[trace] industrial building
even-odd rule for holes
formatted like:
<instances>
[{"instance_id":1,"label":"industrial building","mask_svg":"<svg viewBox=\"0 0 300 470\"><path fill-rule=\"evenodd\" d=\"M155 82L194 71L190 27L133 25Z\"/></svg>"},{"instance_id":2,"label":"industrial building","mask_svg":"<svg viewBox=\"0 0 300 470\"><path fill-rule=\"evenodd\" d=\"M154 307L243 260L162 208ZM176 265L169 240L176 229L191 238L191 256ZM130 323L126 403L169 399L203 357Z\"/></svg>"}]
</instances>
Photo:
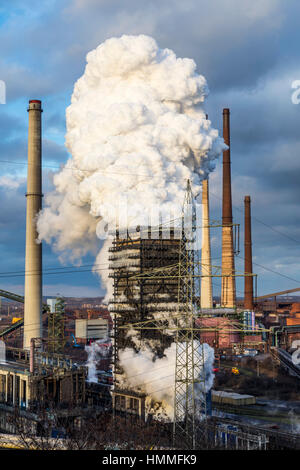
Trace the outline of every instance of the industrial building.
<instances>
[{"instance_id":1,"label":"industrial building","mask_svg":"<svg viewBox=\"0 0 300 470\"><path fill-rule=\"evenodd\" d=\"M108 338L109 331L108 328L108 319L97 318L99 319L75 319L75 336L78 342L82 342L86 344L91 341L104 340Z\"/></svg>"},{"instance_id":2,"label":"industrial building","mask_svg":"<svg viewBox=\"0 0 300 470\"><path fill-rule=\"evenodd\" d=\"M124 397L123 372L119 359L119 350L123 350L128 347L136 351L143 345L147 345L156 356L162 357L166 348L174 341L174 335L158 329L143 329L135 330L134 338L130 335L129 326L146 320L165 319L166 326L172 316L178 313L179 302L178 277L174 276L163 276L159 279L148 276L142 277L144 273L178 264L181 240L178 233L172 229L169 233L169 238L165 238L164 230L160 227L151 227L137 231L126 231L122 234L117 233L113 241L113 245L110 249L109 262L110 276L113 280L113 297L109 305L109 309L114 318L114 331L113 335L114 353L114 374L115 384L113 392L113 402L118 410L122 404L127 408L129 403L134 403L134 407L140 413L144 413L145 405L145 395L137 391L129 390L126 400ZM153 239L153 229L156 235Z\"/></svg>"},{"instance_id":3,"label":"industrial building","mask_svg":"<svg viewBox=\"0 0 300 470\"><path fill-rule=\"evenodd\" d=\"M68 419L74 420L91 410L112 409L114 413L147 420L147 397L142 388L129 386L120 359L120 352L128 348L136 352L146 346L156 358L164 357L165 350L174 343L190 345L195 338L213 347L219 356L223 351L239 355L247 346L263 352L270 348L275 361L284 362L287 368L292 369L289 353L280 351L279 346L291 347L292 339L298 339L300 334L300 307L295 304L284 324L270 321L269 337L266 335L263 311L255 311L257 303L254 297L251 226L251 198L247 195L244 200L244 260L244 299L239 303L236 297L235 238L232 214L230 138L230 112L228 108L223 109L223 136L228 148L223 153L223 178L222 235L221 296L219 308L214 308L213 295L209 203L209 180L202 182L202 202L203 206L202 229L203 243L200 263L187 249L181 228L157 226L117 229L109 252L109 270L113 285L113 296L109 304L109 311L113 318L112 346L113 383L89 383L87 369L83 361L77 364L65 352L64 310L62 305L58 308L58 299L48 299L48 307L42 304L42 245L37 242L36 217L42 206L41 168L42 164L42 104L40 100L30 100L28 108L29 123L28 140L28 162L26 230L25 298L1 290L0 294L24 303L24 319L17 318L15 322L0 333L0 337L5 339L11 332L23 330L23 348L6 347L6 356L0 360L0 429L13 432L8 419L17 407L26 419L36 423L39 408L54 406ZM76 347L107 339L110 333L110 317L96 318L91 310L86 318L74 318ZM179 381L186 390L185 400L188 404L188 385L194 385L191 365L195 358L189 353L181 364L181 379L175 369L175 396ZM233 401L240 405L253 403L254 397L229 395L214 390L213 401L223 403ZM236 443L239 439L265 447L267 440L260 441L261 436L242 437L237 428L232 431ZM193 280L200 277L201 290L197 291ZM43 331L43 311L48 320ZM224 429L215 435L222 438ZM180 363L180 355L177 351L176 361ZM184 321L177 321L181 315ZM292 373L297 374L297 367Z\"/></svg>"},{"instance_id":4,"label":"industrial building","mask_svg":"<svg viewBox=\"0 0 300 470\"><path fill-rule=\"evenodd\" d=\"M87 407L88 396L86 392L86 368L76 367L69 358L63 355L43 353L36 351L19 350L9 347L6 352L6 360L0 362L0 427L2 431L13 432L12 426L14 413L17 408L22 414L23 418L34 426L39 420L39 415L46 409L55 408L60 413L69 419L75 419L82 414L82 410Z\"/></svg>"},{"instance_id":5,"label":"industrial building","mask_svg":"<svg viewBox=\"0 0 300 470\"><path fill-rule=\"evenodd\" d=\"M41 172L41 157L42 153L41 122L42 104L40 100L30 100L28 108L29 121L28 136L28 154L27 199L25 274L25 298L4 291L0 294L24 303L24 318L15 322L8 328L1 332L1 338L5 338L12 332L23 327L23 348L4 347L0 363L0 424L2 431L14 432L10 419L13 415L16 408L21 411L23 419L35 426L39 419L38 415L41 410L53 407L67 419L72 420L84 415L91 407L101 407L103 400L107 400L107 388L95 396L94 387L89 388L87 381L87 368L74 363L63 351L64 312L63 305L59 305L60 299L50 299L47 305L42 306L42 246L37 241L36 216L41 208L42 195ZM107 333L107 321L99 321L93 327L94 336L98 337L105 327ZM43 311L49 309L47 333L42 331ZM85 323L85 336L89 325ZM58 346L62 346L61 355Z\"/></svg>"}]
</instances>

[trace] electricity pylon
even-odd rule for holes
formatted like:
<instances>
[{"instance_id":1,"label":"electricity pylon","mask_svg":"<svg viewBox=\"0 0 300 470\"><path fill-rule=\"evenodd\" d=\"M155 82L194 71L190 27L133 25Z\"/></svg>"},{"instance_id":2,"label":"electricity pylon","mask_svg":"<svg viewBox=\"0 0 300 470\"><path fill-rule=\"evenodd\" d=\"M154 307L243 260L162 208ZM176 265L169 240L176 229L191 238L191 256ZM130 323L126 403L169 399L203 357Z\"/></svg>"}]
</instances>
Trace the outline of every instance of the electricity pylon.
<instances>
[{"instance_id":1,"label":"electricity pylon","mask_svg":"<svg viewBox=\"0 0 300 470\"><path fill-rule=\"evenodd\" d=\"M62 353L65 345L64 324L65 307L65 303L64 298L58 297L55 304L54 311L50 311L48 315L48 335L49 343L48 348L49 352L56 353Z\"/></svg>"},{"instance_id":2,"label":"electricity pylon","mask_svg":"<svg viewBox=\"0 0 300 470\"><path fill-rule=\"evenodd\" d=\"M149 319L141 322L125 324L119 327L121 328L148 330L156 329L167 333L173 331L176 339L176 354L175 377L174 404L173 440L174 447L186 449L195 449L198 444L198 437L201 429L205 431L206 410L205 373L201 374L204 364L204 348L200 336L201 331L215 331L219 328L203 328L195 327L195 321L199 314L200 278L209 276L201 273L201 264L199 260L199 249L197 236L196 212L194 199L189 180L188 182L181 217L183 230L179 245L179 252L178 263L172 265L144 270L140 273L136 273L129 277L132 280L140 281L151 278L157 280L167 278L177 279L178 285L178 306L176 315L171 313L167 320L166 317ZM220 266L212 266L213 270L211 277L222 277ZM245 272L240 274L236 272L232 276L244 276ZM203 424L197 427L200 418ZM215 222L215 227L222 226ZM171 320L174 326L170 326Z\"/></svg>"},{"instance_id":3,"label":"electricity pylon","mask_svg":"<svg viewBox=\"0 0 300 470\"><path fill-rule=\"evenodd\" d=\"M173 446L180 444L184 449L196 449L196 421L200 411L204 419L206 418L205 393L205 377L200 377L201 367L204 363L203 350L199 344L199 332L194 331L195 315L197 308L195 299L199 298L199 285L195 278L196 270L199 265L198 258L198 243L196 225L196 212L194 200L189 180L188 180L182 214L183 224L182 237L180 241L178 272L178 309L176 339L175 391L174 402ZM202 383L202 393L197 393L196 387Z\"/></svg>"}]
</instances>

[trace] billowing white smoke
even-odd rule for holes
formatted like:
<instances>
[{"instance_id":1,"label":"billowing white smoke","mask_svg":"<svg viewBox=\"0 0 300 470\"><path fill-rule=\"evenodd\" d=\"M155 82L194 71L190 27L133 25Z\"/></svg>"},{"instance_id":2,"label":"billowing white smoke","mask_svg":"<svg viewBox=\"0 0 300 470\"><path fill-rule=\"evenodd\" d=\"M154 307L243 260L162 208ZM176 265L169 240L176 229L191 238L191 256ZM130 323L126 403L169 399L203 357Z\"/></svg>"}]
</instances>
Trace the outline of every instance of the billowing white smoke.
<instances>
[{"instance_id":1,"label":"billowing white smoke","mask_svg":"<svg viewBox=\"0 0 300 470\"><path fill-rule=\"evenodd\" d=\"M115 222L115 206L129 207L129 220L122 224L136 225L145 223L151 207L158 205L164 214L180 210L186 186L186 179L190 179L196 192L198 193L200 180L214 168L213 161L226 146L205 115L203 103L208 91L205 78L197 74L194 60L177 58L173 51L166 49L159 49L154 39L147 36L125 36L109 39L87 54L87 63L84 74L75 84L71 104L66 111L66 122L67 126L66 145L72 155L63 169L54 176L55 191L46 196L46 206L41 213L38 222L39 239L53 244L55 250L61 252L64 259L69 258L74 262L81 259L88 251L97 252L100 243L96 236L104 236L106 226ZM103 263L103 256L98 255L96 263ZM110 287L107 279L103 275L106 288Z\"/></svg>"},{"instance_id":2,"label":"billowing white smoke","mask_svg":"<svg viewBox=\"0 0 300 470\"><path fill-rule=\"evenodd\" d=\"M92 382L96 383L98 382L97 365L101 359L105 359L109 358L110 350L107 343L111 343L109 339L105 339L101 340L98 340L91 343L91 345L84 347L88 355L87 363L86 364L88 368L88 382Z\"/></svg>"},{"instance_id":3,"label":"billowing white smoke","mask_svg":"<svg viewBox=\"0 0 300 470\"><path fill-rule=\"evenodd\" d=\"M88 54L85 72L75 84L71 102L66 112L67 135L65 144L72 155L62 170L54 176L55 190L46 197L46 205L38 219L39 239L53 244L55 250L77 263L90 251L97 253L95 268L102 276L106 289L111 292L107 272L109 239L100 251L99 238L103 238L108 227L115 225L116 207L122 208L117 212L119 228L133 227L146 224L149 214L154 206L159 206L162 215L180 215L187 179L191 181L194 193L199 193L201 180L214 168L214 161L226 146L206 117L203 105L208 90L205 78L197 73L194 60L178 58L170 49L160 49L151 37L140 35L109 39ZM131 360L123 363L128 376L147 370L155 375L151 385L146 375L139 380L144 382L143 389L165 402L170 416L173 400L175 346L171 345L165 357L152 362L153 353L144 349L138 354L125 350ZM94 358L92 349L90 359L90 379L95 380ZM167 367L157 376L159 365ZM168 392L164 385L173 384ZM212 360L208 358L207 363L210 368ZM123 218L126 206L128 214ZM209 347L205 346L210 358Z\"/></svg>"},{"instance_id":4,"label":"billowing white smoke","mask_svg":"<svg viewBox=\"0 0 300 470\"><path fill-rule=\"evenodd\" d=\"M168 417L173 420L174 414L175 365L176 359L176 344L172 342L171 346L164 351L165 356L162 358L155 358L153 352L147 348L141 349L138 353L128 347L119 353L120 364L123 368L125 373L124 380L121 386L125 387L130 385L130 388L138 389L146 394L156 402L162 403L160 408L151 410L151 403L148 399L147 408L147 412L153 412L154 416ZM199 399L210 390L213 384L214 376L213 372L214 354L213 348L206 344L201 345L198 341L194 340L194 348L198 350L196 356L200 358L199 364L196 364L195 371L195 378L197 377L201 380L197 385L196 390L196 394Z\"/></svg>"}]
</instances>

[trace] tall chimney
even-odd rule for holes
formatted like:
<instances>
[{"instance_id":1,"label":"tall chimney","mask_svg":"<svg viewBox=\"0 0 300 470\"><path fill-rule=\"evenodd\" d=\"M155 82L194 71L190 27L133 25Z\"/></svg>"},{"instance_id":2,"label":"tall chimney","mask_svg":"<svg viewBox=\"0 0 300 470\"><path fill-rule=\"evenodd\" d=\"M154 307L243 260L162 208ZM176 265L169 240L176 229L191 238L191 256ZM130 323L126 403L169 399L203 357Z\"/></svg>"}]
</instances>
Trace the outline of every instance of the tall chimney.
<instances>
[{"instance_id":1,"label":"tall chimney","mask_svg":"<svg viewBox=\"0 0 300 470\"><path fill-rule=\"evenodd\" d=\"M221 300L221 305L230 308L235 307L236 302L235 281L235 277L233 276L235 269L234 262L233 239L232 214L231 178L230 147L230 112L228 108L224 108L223 111L223 137L225 142L229 148L223 152L223 193L222 216L222 277Z\"/></svg>"},{"instance_id":2,"label":"tall chimney","mask_svg":"<svg viewBox=\"0 0 300 470\"><path fill-rule=\"evenodd\" d=\"M212 285L212 280L211 273L212 275L211 260L211 254L209 218L209 184L208 179L202 181L202 240L201 263L202 275L205 275L201 279L201 308L213 308Z\"/></svg>"},{"instance_id":3,"label":"tall chimney","mask_svg":"<svg viewBox=\"0 0 300 470\"><path fill-rule=\"evenodd\" d=\"M29 117L28 138L28 158L27 189L26 238L25 281L24 316L24 338L23 343L24 349L30 349L30 343L32 338L42 337L42 245L36 241L38 236L36 225L36 217L42 206L41 159L41 117L42 109L40 100L30 100L28 108Z\"/></svg>"},{"instance_id":4,"label":"tall chimney","mask_svg":"<svg viewBox=\"0 0 300 470\"><path fill-rule=\"evenodd\" d=\"M245 196L244 203L245 216L244 237L244 267L245 273L252 274L253 270L252 261L252 248L251 225L251 201L250 196ZM253 309L253 277L245 275L244 280L244 309L252 311Z\"/></svg>"}]
</instances>

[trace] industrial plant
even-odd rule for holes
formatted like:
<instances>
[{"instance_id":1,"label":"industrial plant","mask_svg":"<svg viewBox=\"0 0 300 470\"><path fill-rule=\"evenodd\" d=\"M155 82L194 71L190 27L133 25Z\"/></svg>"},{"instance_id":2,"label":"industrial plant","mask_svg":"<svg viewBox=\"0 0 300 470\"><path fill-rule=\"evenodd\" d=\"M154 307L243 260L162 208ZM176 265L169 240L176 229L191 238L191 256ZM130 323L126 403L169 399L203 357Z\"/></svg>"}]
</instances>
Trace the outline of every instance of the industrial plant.
<instances>
[{"instance_id":1,"label":"industrial plant","mask_svg":"<svg viewBox=\"0 0 300 470\"><path fill-rule=\"evenodd\" d=\"M156 226L120 227L114 232L108 252L109 276L112 283L112 295L107 306L101 300L82 300L79 308L74 299L54 298L46 300L43 296L42 263L42 245L38 240L36 221L42 206L42 102L33 98L28 105L28 156L25 267L25 297L1 289L0 296L17 312L0 332L0 414L1 446L19 436L15 411L37 436L45 435L41 413L56 411L60 425L60 436L56 423L46 429L53 440L59 435L63 444L70 426L79 428L90 418L107 412L113 420L118 418L148 424L156 421L169 437L169 448L197 449L208 448L245 449L300 448L300 438L292 424L299 425L299 408L295 410L295 420L291 423L291 414L269 413L272 401L265 403L259 398L267 384L274 396L284 397L284 381L290 386L292 402L299 393L300 366L293 361L296 340L300 340L300 305L281 295L299 290L293 289L257 297L255 286L256 275L253 271L252 250L255 246L251 233L251 198L247 194L244 199L244 273L235 270L235 255L238 250L239 226L234 223L232 213L230 135L230 112L228 108L223 109L223 137L227 147L223 151L223 186L222 217L218 223L210 221L208 176L202 183L202 242L201 251L191 249L189 245L197 235L199 227L194 216L195 199L190 181L186 181L185 199L181 201L183 221L189 206L190 231L184 231L181 225L160 223ZM221 267L212 264L211 227L217 228L222 238L222 252ZM244 277L244 298L239 298L236 292L236 276ZM213 278L221 278L221 297L213 296Z\"/></svg>"}]
</instances>

